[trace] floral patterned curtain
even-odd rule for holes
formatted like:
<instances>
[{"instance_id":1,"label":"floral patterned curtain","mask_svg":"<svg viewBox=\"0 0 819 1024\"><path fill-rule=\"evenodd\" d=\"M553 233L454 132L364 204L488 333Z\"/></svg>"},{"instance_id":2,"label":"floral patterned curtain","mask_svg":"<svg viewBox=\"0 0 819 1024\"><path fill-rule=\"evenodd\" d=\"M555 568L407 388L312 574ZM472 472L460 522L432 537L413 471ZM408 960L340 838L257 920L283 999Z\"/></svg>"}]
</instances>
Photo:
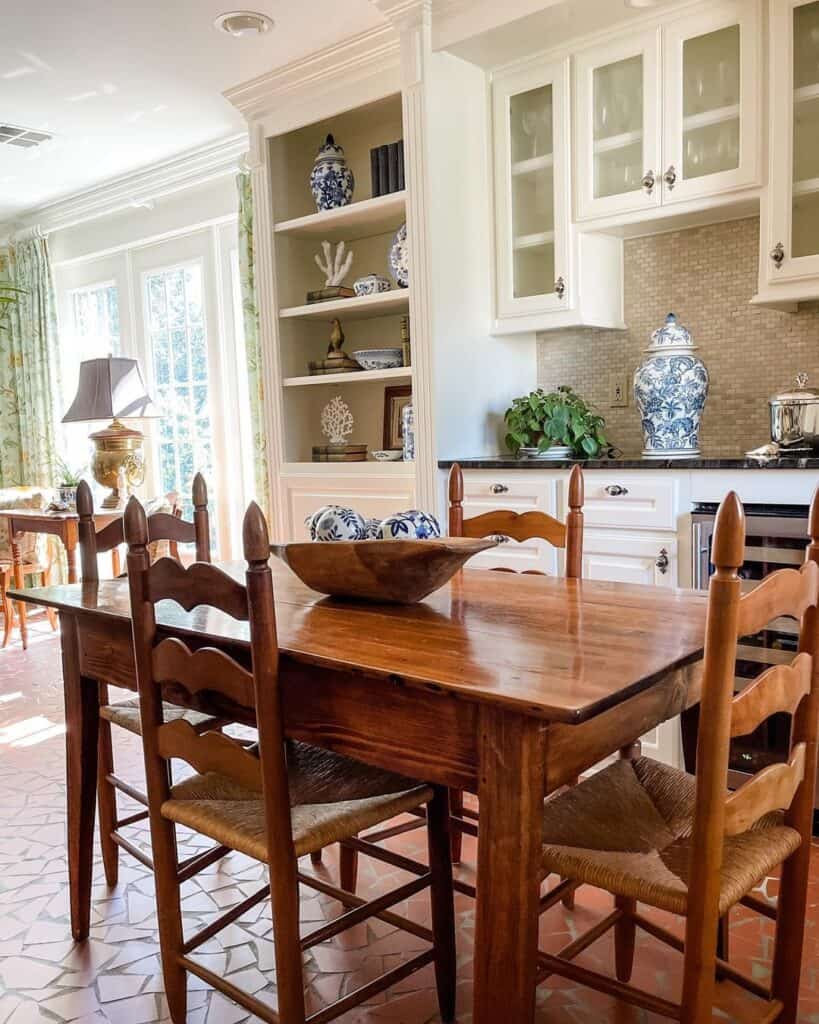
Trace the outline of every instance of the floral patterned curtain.
<instances>
[{"instance_id":1,"label":"floral patterned curtain","mask_svg":"<svg viewBox=\"0 0 819 1024\"><path fill-rule=\"evenodd\" d=\"M32 237L0 252L0 294L12 294L8 289L4 292L1 281L22 290L15 293L16 302L6 308L6 314L0 322L0 486L53 486L56 477L54 459L56 449L53 398L59 391L56 309L47 242L44 237Z\"/></svg>"},{"instance_id":2,"label":"floral patterned curtain","mask_svg":"<svg viewBox=\"0 0 819 1024\"><path fill-rule=\"evenodd\" d=\"M256 299L253 218L253 198L250 172L242 171L237 176L239 207L238 231L239 235L239 261L247 367L249 378L250 410L253 435L256 498L267 515L270 509L270 493L267 456L267 440L264 422L264 387L260 341L258 308Z\"/></svg>"}]
</instances>

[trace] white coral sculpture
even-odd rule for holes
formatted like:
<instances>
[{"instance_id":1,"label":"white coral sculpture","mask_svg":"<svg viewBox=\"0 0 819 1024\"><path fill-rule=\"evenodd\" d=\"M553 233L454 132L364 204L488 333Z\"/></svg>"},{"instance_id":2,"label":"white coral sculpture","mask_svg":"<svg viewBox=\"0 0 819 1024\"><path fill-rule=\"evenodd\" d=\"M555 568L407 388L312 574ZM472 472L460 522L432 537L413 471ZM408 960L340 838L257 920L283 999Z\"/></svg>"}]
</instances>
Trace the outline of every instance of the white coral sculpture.
<instances>
[{"instance_id":1,"label":"white coral sculpture","mask_svg":"<svg viewBox=\"0 0 819 1024\"><path fill-rule=\"evenodd\" d=\"M325 287L340 285L349 272L353 261L353 251L346 251L346 244L342 241L336 246L335 255L331 257L332 247L329 241L322 241L323 261L319 254L315 254L314 259L316 264L325 276Z\"/></svg>"},{"instance_id":2,"label":"white coral sculpture","mask_svg":"<svg viewBox=\"0 0 819 1024\"><path fill-rule=\"evenodd\" d=\"M324 408L321 415L321 425L323 433L332 445L340 445L345 443L345 439L353 432L354 419L349 408L340 396L335 396Z\"/></svg>"}]
</instances>

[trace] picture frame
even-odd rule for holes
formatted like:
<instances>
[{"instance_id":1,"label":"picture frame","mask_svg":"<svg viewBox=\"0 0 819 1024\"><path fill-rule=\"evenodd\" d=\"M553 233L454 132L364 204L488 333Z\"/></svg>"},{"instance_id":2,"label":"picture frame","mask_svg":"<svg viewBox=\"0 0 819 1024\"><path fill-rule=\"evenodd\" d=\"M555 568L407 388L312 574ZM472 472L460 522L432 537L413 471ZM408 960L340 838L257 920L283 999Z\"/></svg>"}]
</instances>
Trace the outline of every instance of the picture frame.
<instances>
[{"instance_id":1,"label":"picture frame","mask_svg":"<svg viewBox=\"0 0 819 1024\"><path fill-rule=\"evenodd\" d=\"M403 410L412 400L412 389L411 385L386 386L384 393L383 444L384 450L394 450L403 448Z\"/></svg>"}]
</instances>

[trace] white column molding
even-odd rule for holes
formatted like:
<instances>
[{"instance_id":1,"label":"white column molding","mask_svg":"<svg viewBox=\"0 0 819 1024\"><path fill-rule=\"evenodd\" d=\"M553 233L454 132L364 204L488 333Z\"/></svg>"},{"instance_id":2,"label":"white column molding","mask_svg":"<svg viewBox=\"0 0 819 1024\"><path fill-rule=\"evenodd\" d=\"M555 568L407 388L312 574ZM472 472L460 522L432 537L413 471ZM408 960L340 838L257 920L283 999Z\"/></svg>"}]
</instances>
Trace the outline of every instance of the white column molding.
<instances>
[{"instance_id":1,"label":"white column molding","mask_svg":"<svg viewBox=\"0 0 819 1024\"><path fill-rule=\"evenodd\" d=\"M433 378L431 274L429 260L429 227L426 93L424 75L431 51L431 0L372 0L378 8L395 26L400 37L405 163L407 190L407 225L410 256L410 321L413 367L413 404L416 428L416 481L417 503L420 508L434 509L436 505L436 484L435 401Z\"/></svg>"},{"instance_id":2,"label":"white column molding","mask_svg":"<svg viewBox=\"0 0 819 1024\"><path fill-rule=\"evenodd\" d=\"M265 141L262 126L256 125L251 128L250 135L251 148L248 162L250 168L253 199L255 276L264 395L263 408L263 428L265 432L270 496L270 528L274 539L285 538L285 511L282 507L282 491L279 483L283 453L281 448L283 415L278 354L278 319L276 314L274 256L270 226L273 222L270 198L271 194L264 154Z\"/></svg>"}]
</instances>

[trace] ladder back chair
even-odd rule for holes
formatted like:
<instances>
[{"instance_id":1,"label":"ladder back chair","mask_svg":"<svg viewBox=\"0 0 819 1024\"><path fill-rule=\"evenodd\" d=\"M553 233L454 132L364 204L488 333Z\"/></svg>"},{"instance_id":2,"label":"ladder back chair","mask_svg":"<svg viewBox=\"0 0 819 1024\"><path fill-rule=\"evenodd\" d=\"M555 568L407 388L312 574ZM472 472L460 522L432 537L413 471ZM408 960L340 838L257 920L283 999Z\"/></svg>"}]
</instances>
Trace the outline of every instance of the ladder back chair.
<instances>
[{"instance_id":1,"label":"ladder back chair","mask_svg":"<svg viewBox=\"0 0 819 1024\"><path fill-rule=\"evenodd\" d=\"M268 529L262 512L254 502L244 516L243 539L247 568L244 585L213 565L198 563L186 568L170 558L151 564L147 549L150 536L144 509L131 497L124 516L135 655L147 780L165 992L174 1024L186 1021L186 976L189 971L266 1022L296 1024L330 1021L428 964L434 963L442 1020L454 1020L455 954L447 791L375 769L330 752L285 739L278 667L279 660ZM298 858L400 813L426 805L429 823L429 867L423 875L367 903L299 870ZM306 1015L302 953L375 914L431 942L431 947L311 1015ZM180 824L255 859L267 866L270 883L191 937L184 937L175 828ZM278 1010L199 963L191 954L210 938L266 897L271 897ZM157 636L155 604L170 599L189 611L206 605L250 626L250 670L212 645L191 650L183 634ZM187 721L165 717L165 701L169 698L214 702L256 722L260 743L250 750L220 732L199 733ZM341 916L301 936L299 917L299 885L303 884L338 899L345 909ZM428 887L433 911L431 931L387 909ZM172 758L184 760L196 773L172 786L168 765Z\"/></svg>"},{"instance_id":2,"label":"ladder back chair","mask_svg":"<svg viewBox=\"0 0 819 1024\"><path fill-rule=\"evenodd\" d=\"M121 792L143 807L148 808L146 794L117 775L115 771L112 737L112 724L139 736L141 732L138 696L115 704L110 703L107 685L100 684L100 712L98 750L98 802L102 858L107 883L111 886L117 885L120 847L148 867L152 867L151 857L123 834L122 829L146 820L149 814L145 809L120 819L117 803L117 791ZM200 472L193 480L193 521L184 521L175 502L172 513L157 511L147 517L150 543L168 542L171 555L179 560L179 544L195 544L197 561L209 562L211 558L207 486ZM125 543L123 517L117 518L99 531L95 529L92 491L86 481L80 481L77 492L77 506L81 569L83 582L98 582L98 556L111 551L115 575L118 570L118 548ZM201 730L214 728L218 723L210 716L169 706L168 715L184 715L194 727Z\"/></svg>"},{"instance_id":3,"label":"ladder back chair","mask_svg":"<svg viewBox=\"0 0 819 1024\"><path fill-rule=\"evenodd\" d=\"M796 1022L812 832L819 716L819 490L811 505L807 560L801 568L776 571L743 597L738 569L744 562L745 527L743 507L733 491L722 503L716 521L711 559L716 569L709 586L696 777L646 758L617 762L544 805L543 871L606 889L615 896L615 911L556 956L538 953L539 981L554 973L685 1024L710 1021L715 1004L737 992L716 979L737 985L761 999L760 1016L748 1017L748 1007L728 1006L733 1020ZM771 987L743 975L717 953L718 920L739 902L777 921ZM792 715L788 761L765 767L732 793L726 790L730 739L749 734L776 713ZM798 652L791 662L770 667L735 696L734 683L738 639L761 629L780 615L801 619ZM636 926L684 953L681 1003L630 986ZM574 957L612 925L614 929L616 980L572 963ZM686 917L685 942L637 912L637 901ZM782 871L777 909L773 909L751 891L781 864Z\"/></svg>"},{"instance_id":4,"label":"ladder back chair","mask_svg":"<svg viewBox=\"0 0 819 1024\"><path fill-rule=\"evenodd\" d=\"M450 469L448 490L449 504L448 528L450 536L467 537L479 539L495 535L521 542L532 539L542 539L554 547L565 551L565 575L570 578L580 578L582 574L584 481L581 467L575 464L569 478L567 519L565 523L543 512L536 510L520 513L509 510L493 510L474 517L463 518L463 475L459 464L454 463ZM340 852L340 881L343 889L355 891L357 875L357 851L365 851L376 857L387 857L375 844L392 836L423 827L423 819L399 824L363 837L359 840L342 844ZM462 791L450 790L452 861L458 864L461 860L463 834L477 836L479 813L465 807ZM563 903L570 908L573 904L573 887L567 886L562 896ZM475 895L474 886L456 880L456 888L468 895ZM496 567L493 571L516 573L514 568ZM522 575L546 575L538 570L526 570Z\"/></svg>"}]
</instances>

